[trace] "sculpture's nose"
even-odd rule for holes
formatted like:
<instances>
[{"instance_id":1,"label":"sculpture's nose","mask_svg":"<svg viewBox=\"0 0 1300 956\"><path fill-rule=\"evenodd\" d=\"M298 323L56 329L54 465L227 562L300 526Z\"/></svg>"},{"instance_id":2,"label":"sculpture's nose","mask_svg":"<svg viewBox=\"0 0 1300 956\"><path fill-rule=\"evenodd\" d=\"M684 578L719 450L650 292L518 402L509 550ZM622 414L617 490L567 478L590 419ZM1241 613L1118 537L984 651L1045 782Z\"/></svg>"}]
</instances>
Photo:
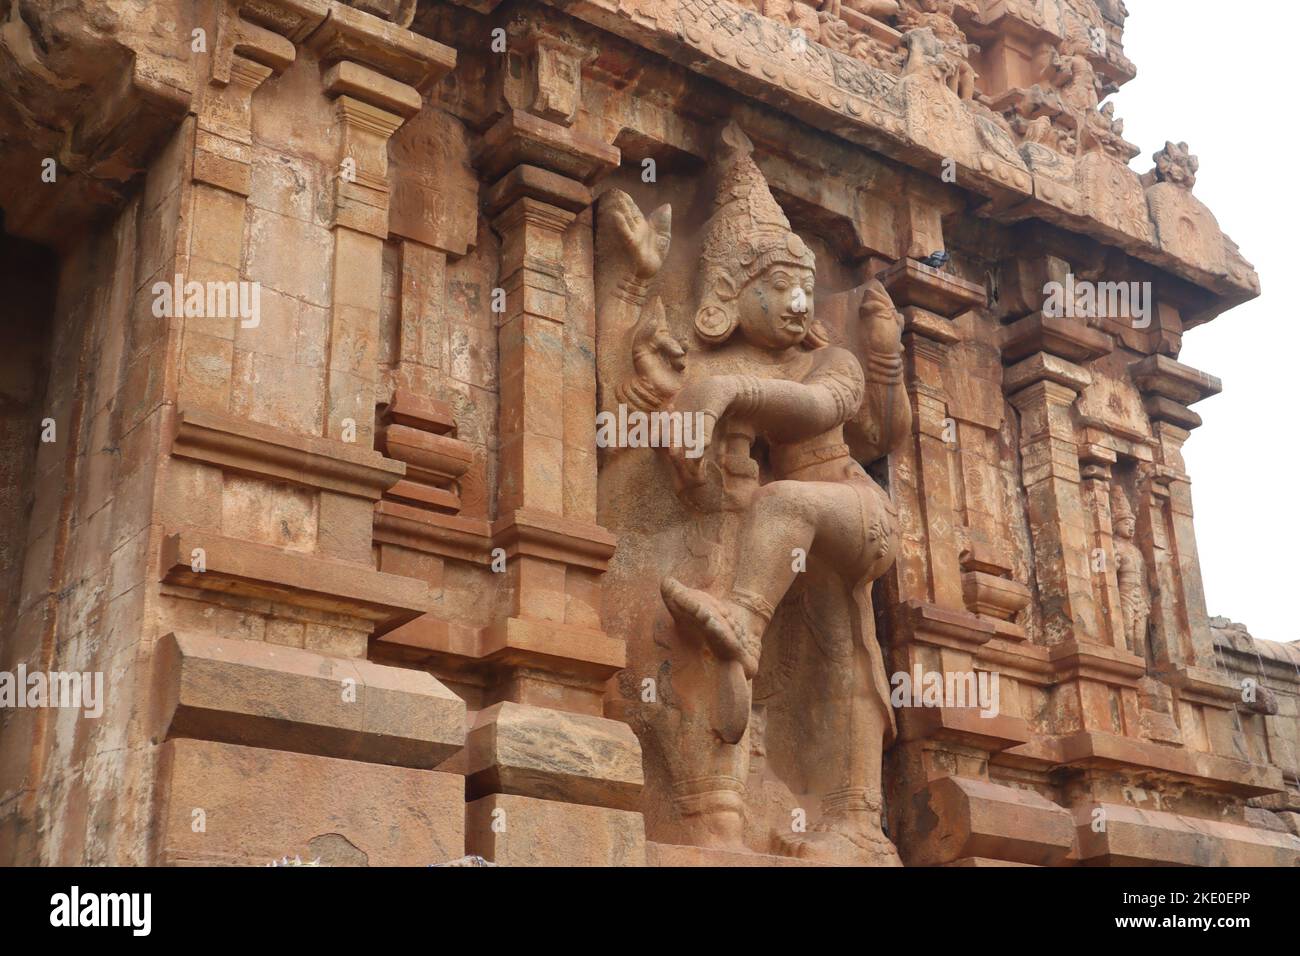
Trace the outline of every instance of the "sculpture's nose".
<instances>
[{"instance_id":1,"label":"sculpture's nose","mask_svg":"<svg viewBox=\"0 0 1300 956\"><path fill-rule=\"evenodd\" d=\"M805 290L799 287L794 287L790 293L790 312L801 315L810 313L812 309L812 295Z\"/></svg>"}]
</instances>

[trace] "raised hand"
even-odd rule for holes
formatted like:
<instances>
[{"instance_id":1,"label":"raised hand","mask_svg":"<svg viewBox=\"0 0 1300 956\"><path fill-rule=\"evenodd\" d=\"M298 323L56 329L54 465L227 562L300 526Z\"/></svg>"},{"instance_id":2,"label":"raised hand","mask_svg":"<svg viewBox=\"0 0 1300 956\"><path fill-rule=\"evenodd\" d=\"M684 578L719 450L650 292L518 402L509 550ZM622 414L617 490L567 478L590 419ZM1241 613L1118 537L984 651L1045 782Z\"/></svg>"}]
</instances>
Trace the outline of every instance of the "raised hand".
<instances>
[{"instance_id":1,"label":"raised hand","mask_svg":"<svg viewBox=\"0 0 1300 956\"><path fill-rule=\"evenodd\" d=\"M654 406L675 394L680 386L681 375L686 363L686 350L671 333L661 301L656 296L643 314L632 338L632 358L638 386L650 394L643 396L643 401Z\"/></svg>"},{"instance_id":2,"label":"raised hand","mask_svg":"<svg viewBox=\"0 0 1300 956\"><path fill-rule=\"evenodd\" d=\"M600 226L613 230L626 250L635 278L642 282L654 277L662 266L671 241L671 207L666 204L654 210L648 218L643 215L633 199L625 192L615 189L603 194L599 204Z\"/></svg>"},{"instance_id":3,"label":"raised hand","mask_svg":"<svg viewBox=\"0 0 1300 956\"><path fill-rule=\"evenodd\" d=\"M900 350L904 321L884 286L876 279L867 286L859 312L860 320L864 323L865 341L869 350L878 354L896 355Z\"/></svg>"}]
</instances>

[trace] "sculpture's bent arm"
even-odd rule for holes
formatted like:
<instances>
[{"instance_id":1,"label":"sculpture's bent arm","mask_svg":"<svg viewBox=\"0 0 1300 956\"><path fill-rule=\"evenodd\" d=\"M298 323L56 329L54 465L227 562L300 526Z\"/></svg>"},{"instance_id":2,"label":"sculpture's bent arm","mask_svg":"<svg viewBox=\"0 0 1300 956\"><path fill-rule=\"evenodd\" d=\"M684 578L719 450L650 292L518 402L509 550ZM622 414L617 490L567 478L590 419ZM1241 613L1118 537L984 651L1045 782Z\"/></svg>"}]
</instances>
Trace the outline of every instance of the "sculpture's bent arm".
<instances>
[{"instance_id":1,"label":"sculpture's bent arm","mask_svg":"<svg viewBox=\"0 0 1300 956\"><path fill-rule=\"evenodd\" d=\"M860 309L860 319L864 326L865 365L865 397L855 418L857 429L866 440L866 447L860 450L863 460L871 461L889 454L912 430L912 412L910 400L905 388L903 349L901 339L904 322L883 285L877 280L868 284Z\"/></svg>"},{"instance_id":2,"label":"sculpture's bent arm","mask_svg":"<svg viewBox=\"0 0 1300 956\"><path fill-rule=\"evenodd\" d=\"M873 460L889 453L911 432L913 417L910 400L905 388L902 351L891 353L868 350L865 396L855 421L869 442L865 460Z\"/></svg>"},{"instance_id":3,"label":"sculpture's bent arm","mask_svg":"<svg viewBox=\"0 0 1300 956\"><path fill-rule=\"evenodd\" d=\"M779 442L799 441L826 432L855 418L863 402L865 382L861 367L852 354L842 349L832 347L819 351L813 372L804 382L741 377L736 399L732 402L730 411L754 424L758 429Z\"/></svg>"}]
</instances>

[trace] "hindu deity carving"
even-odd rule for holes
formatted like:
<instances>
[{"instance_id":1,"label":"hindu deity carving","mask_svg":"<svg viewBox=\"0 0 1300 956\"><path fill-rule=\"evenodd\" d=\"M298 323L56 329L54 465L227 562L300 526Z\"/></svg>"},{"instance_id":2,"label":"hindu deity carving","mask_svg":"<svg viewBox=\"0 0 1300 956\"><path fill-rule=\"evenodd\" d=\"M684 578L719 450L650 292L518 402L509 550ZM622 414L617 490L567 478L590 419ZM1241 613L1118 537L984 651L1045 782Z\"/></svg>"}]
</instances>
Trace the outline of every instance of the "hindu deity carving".
<instances>
[{"instance_id":1,"label":"hindu deity carving","mask_svg":"<svg viewBox=\"0 0 1300 956\"><path fill-rule=\"evenodd\" d=\"M1115 534L1114 547L1118 585L1126 645L1131 652L1146 656L1148 623L1150 614L1150 601L1145 558L1134 540L1136 529L1136 519L1124 493L1120 492L1113 497L1112 522Z\"/></svg>"},{"instance_id":2,"label":"hindu deity carving","mask_svg":"<svg viewBox=\"0 0 1300 956\"><path fill-rule=\"evenodd\" d=\"M1115 117L1115 106L1113 102L1108 102L1097 111L1086 114L1084 128L1084 151L1098 149L1126 164L1139 153L1140 149L1124 139L1124 121Z\"/></svg>"},{"instance_id":3,"label":"hindu deity carving","mask_svg":"<svg viewBox=\"0 0 1300 956\"><path fill-rule=\"evenodd\" d=\"M1092 46L1086 38L1071 38L1064 42L1060 51L1052 57L1051 68L1053 73L1052 82L1060 90L1063 101L1073 110L1082 114L1097 111L1104 86L1088 56Z\"/></svg>"},{"instance_id":4,"label":"hindu deity carving","mask_svg":"<svg viewBox=\"0 0 1300 956\"><path fill-rule=\"evenodd\" d=\"M902 11L899 18L900 28L905 31L929 30L937 40L942 50L945 78L948 87L963 100L972 100L975 95L975 83L978 76L969 60L971 54L979 52L979 46L968 42L966 35L953 18L956 0L910 0L911 4Z\"/></svg>"},{"instance_id":5,"label":"hindu deity carving","mask_svg":"<svg viewBox=\"0 0 1300 956\"><path fill-rule=\"evenodd\" d=\"M814 312L815 254L792 229L751 155L752 143L734 123L722 131L717 158L720 180L712 213L702 230L695 302L668 301L648 292L670 242L671 214L665 206L645 218L628 195L613 190L601 197L598 221L598 356L605 407L623 400L696 422L697 445L608 455L602 467L602 520L632 546L609 572L617 592L655 592L655 600L610 615L629 641L629 674L622 691L646 752L648 788L660 787L673 812L661 820L647 809L652 838L719 848L741 848L840 862L897 863L897 854L881 828L881 753L895 729L871 606L870 584L893 564L897 533L895 506L849 452L849 436L871 459L885 454L910 428L911 415L902 382L901 318L880 282L867 282L850 339L863 355L835 345ZM646 700L639 673L655 680L655 700ZM807 807L808 828L790 824Z\"/></svg>"}]
</instances>

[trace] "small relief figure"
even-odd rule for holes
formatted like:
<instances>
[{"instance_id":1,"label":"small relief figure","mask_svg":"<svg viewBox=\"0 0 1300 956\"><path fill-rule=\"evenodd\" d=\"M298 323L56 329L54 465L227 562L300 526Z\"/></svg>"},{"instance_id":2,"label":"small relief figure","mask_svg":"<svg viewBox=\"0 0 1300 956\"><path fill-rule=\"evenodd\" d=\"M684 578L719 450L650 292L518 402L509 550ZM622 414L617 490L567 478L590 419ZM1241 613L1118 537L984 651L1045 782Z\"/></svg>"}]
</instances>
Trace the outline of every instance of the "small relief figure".
<instances>
[{"instance_id":1,"label":"small relief figure","mask_svg":"<svg viewBox=\"0 0 1300 956\"><path fill-rule=\"evenodd\" d=\"M1077 140L1069 130L1061 127L1055 126L1047 116L1039 116L1033 119L1028 119L1014 114L1011 124L1012 129L1020 136L1023 142L1035 144L1066 156L1073 156L1077 148Z\"/></svg>"},{"instance_id":2,"label":"small relief figure","mask_svg":"<svg viewBox=\"0 0 1300 956\"><path fill-rule=\"evenodd\" d=\"M1136 520L1124 494L1121 492L1115 496L1113 508L1114 550L1124 632L1128 649L1135 654L1146 657L1148 623L1150 614L1149 592L1145 558L1135 542Z\"/></svg>"},{"instance_id":3,"label":"small relief figure","mask_svg":"<svg viewBox=\"0 0 1300 956\"><path fill-rule=\"evenodd\" d=\"M789 25L793 29L801 31L808 42L815 42L820 35L821 29L817 12L812 5L796 0L763 0L763 14L767 17Z\"/></svg>"},{"instance_id":4,"label":"small relief figure","mask_svg":"<svg viewBox=\"0 0 1300 956\"><path fill-rule=\"evenodd\" d=\"M944 61L945 81L951 91L961 99L969 101L974 99L978 75L970 63L970 55L980 52L980 47L969 42L966 35L953 18L956 0L910 0L911 5L904 8L899 18L900 28L905 32L928 29L938 41Z\"/></svg>"},{"instance_id":5,"label":"small relief figure","mask_svg":"<svg viewBox=\"0 0 1300 956\"><path fill-rule=\"evenodd\" d=\"M1108 102L1098 111L1086 115L1084 129L1084 151L1099 149L1122 163L1126 164L1139 153L1139 149L1123 139L1124 122L1115 116L1115 106L1113 102Z\"/></svg>"},{"instance_id":6,"label":"small relief figure","mask_svg":"<svg viewBox=\"0 0 1300 956\"><path fill-rule=\"evenodd\" d=\"M1107 91L1088 56L1092 45L1084 38L1074 38L1064 42L1059 52L1053 53L1051 61L1052 84L1059 89L1063 102L1076 113L1090 115L1097 112L1101 97Z\"/></svg>"},{"instance_id":7,"label":"small relief figure","mask_svg":"<svg viewBox=\"0 0 1300 956\"><path fill-rule=\"evenodd\" d=\"M844 429L867 437L875 456L886 454L910 429L911 413L903 384L902 319L879 281L867 284L858 314L863 358L832 344L814 312L815 257L791 227L752 157L752 143L734 123L720 136L720 182L714 208L704 228L693 315L694 345L685 353L662 325L662 307L645 299L638 268L658 265L658 234L669 222L662 210L643 220L626 196L603 196L600 225L613 239L606 260L624 279L604 281L630 295L602 304L602 324L624 332L598 340L598 353L610 348L616 368L600 357L605 393L630 396L699 422L697 446L664 448L678 506L647 531L644 565L660 567L659 591L671 622L669 635L644 622L630 624L633 658L642 652L638 634L656 633L655 647L669 649L667 663L637 666L672 669L678 714L671 718L663 708L644 710L648 752L665 753L672 798L683 822L674 840L735 849L752 826L741 803L752 747L762 754L767 746L754 724L754 680L783 654L790 668L765 700L767 733L783 744L770 756L790 794L814 795L822 811L803 833L776 826L762 849L825 861L898 864L897 852L881 830L881 754L895 731L881 649L876 638L869 585L894 563L897 534L896 507L850 453ZM638 523L623 501L610 509L612 531L635 533ZM627 572L628 587L639 586L646 574ZM782 654L766 651L771 640L781 644Z\"/></svg>"}]
</instances>

